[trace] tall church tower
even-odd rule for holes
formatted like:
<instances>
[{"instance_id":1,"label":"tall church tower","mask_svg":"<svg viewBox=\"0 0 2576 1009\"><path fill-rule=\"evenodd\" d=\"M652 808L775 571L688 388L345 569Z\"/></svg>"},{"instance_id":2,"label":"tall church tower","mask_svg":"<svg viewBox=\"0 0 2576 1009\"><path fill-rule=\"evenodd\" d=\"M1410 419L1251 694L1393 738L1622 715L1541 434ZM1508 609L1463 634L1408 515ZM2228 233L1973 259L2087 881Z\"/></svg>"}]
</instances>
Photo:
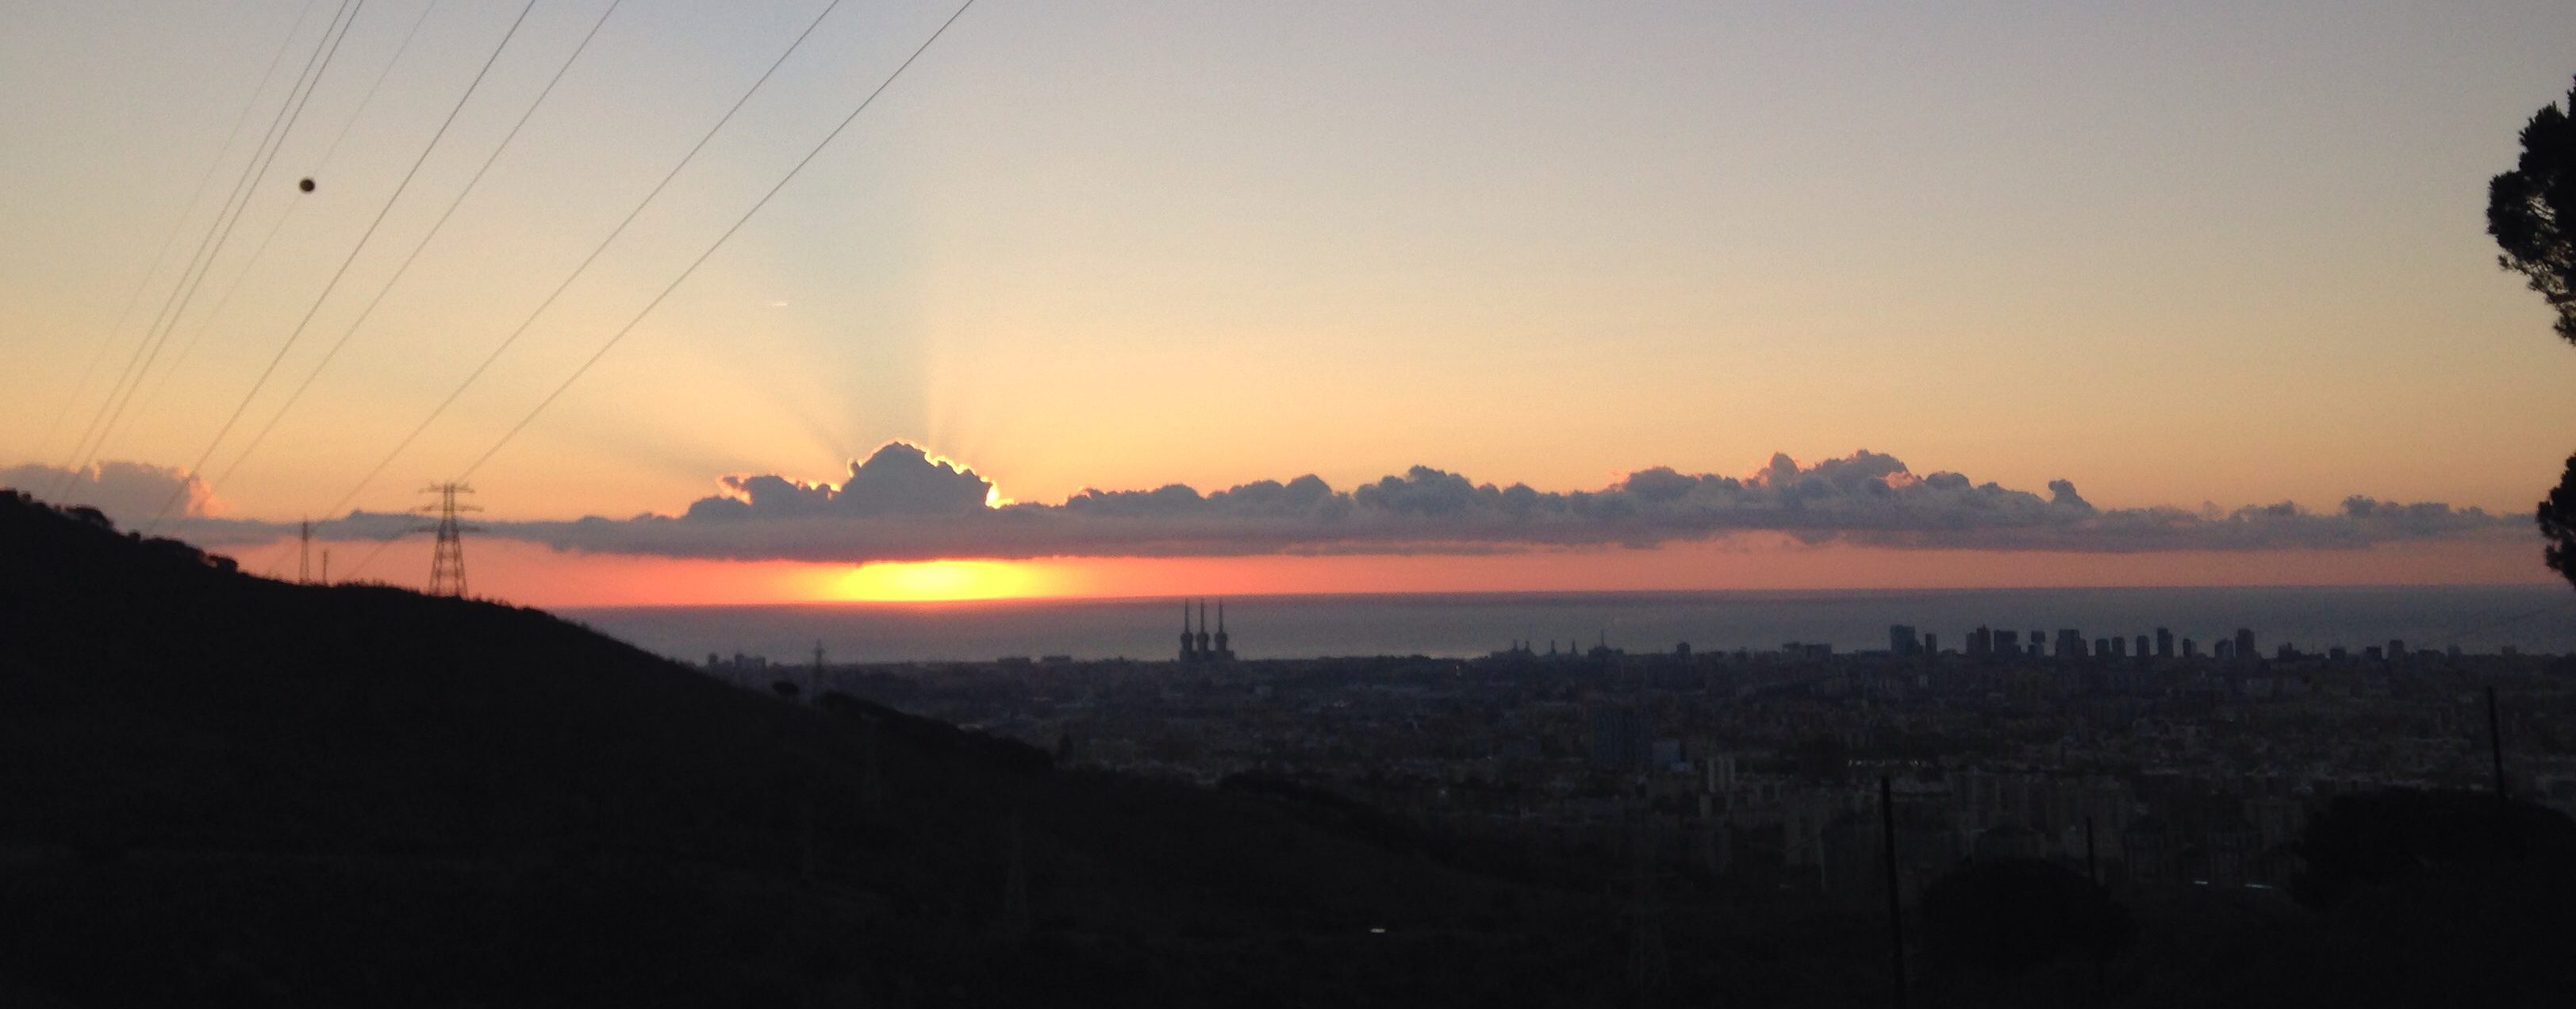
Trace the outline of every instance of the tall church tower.
<instances>
[{"instance_id":1,"label":"tall church tower","mask_svg":"<svg viewBox=\"0 0 2576 1009\"><path fill-rule=\"evenodd\" d=\"M1183 607L1184 624L1179 637L1180 642L1179 661L1186 664L1197 661L1199 656L1195 638L1191 629L1189 604L1185 599Z\"/></svg>"},{"instance_id":2,"label":"tall church tower","mask_svg":"<svg viewBox=\"0 0 2576 1009\"><path fill-rule=\"evenodd\" d=\"M1196 637L1196 650L1200 660L1205 661L1215 657L1211 647L1212 643L1207 627L1206 601L1202 598L1199 602L1199 627Z\"/></svg>"}]
</instances>

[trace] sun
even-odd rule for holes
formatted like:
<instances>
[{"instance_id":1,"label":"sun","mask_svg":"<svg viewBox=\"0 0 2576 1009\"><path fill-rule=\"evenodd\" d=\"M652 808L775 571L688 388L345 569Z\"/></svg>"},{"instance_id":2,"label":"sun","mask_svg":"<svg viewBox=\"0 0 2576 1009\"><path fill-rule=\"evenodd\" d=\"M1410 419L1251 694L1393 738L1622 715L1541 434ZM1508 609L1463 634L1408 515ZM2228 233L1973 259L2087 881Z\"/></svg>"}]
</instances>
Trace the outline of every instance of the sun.
<instances>
[{"instance_id":1,"label":"sun","mask_svg":"<svg viewBox=\"0 0 2576 1009\"><path fill-rule=\"evenodd\" d=\"M829 598L841 601L890 602L924 602L1019 598L1046 594L1043 580L1024 565L1000 561L976 560L944 560L924 562L884 562L861 565L838 577L829 588Z\"/></svg>"}]
</instances>

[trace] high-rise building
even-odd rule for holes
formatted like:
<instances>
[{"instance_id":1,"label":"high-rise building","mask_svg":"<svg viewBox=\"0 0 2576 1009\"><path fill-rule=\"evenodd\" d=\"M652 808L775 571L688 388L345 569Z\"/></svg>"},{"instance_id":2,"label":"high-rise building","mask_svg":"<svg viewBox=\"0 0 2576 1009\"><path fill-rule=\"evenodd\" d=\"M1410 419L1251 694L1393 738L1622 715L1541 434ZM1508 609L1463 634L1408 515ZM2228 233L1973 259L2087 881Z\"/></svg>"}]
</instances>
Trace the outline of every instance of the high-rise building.
<instances>
[{"instance_id":1,"label":"high-rise building","mask_svg":"<svg viewBox=\"0 0 2576 1009\"><path fill-rule=\"evenodd\" d=\"M1607 769L1625 770L1645 768L1652 759L1653 740L1651 726L1643 707L1632 701L1611 701L1596 705L1592 711L1592 737L1589 755L1593 765Z\"/></svg>"},{"instance_id":2,"label":"high-rise building","mask_svg":"<svg viewBox=\"0 0 2576 1009\"><path fill-rule=\"evenodd\" d=\"M1900 658L1915 655L1921 646L1915 628L1909 625L1897 624L1889 627L1889 644L1891 653Z\"/></svg>"},{"instance_id":3,"label":"high-rise building","mask_svg":"<svg viewBox=\"0 0 2576 1009\"><path fill-rule=\"evenodd\" d=\"M2007 630L1995 631L1990 645L1996 655L2018 655L2021 651L2018 632Z\"/></svg>"},{"instance_id":4,"label":"high-rise building","mask_svg":"<svg viewBox=\"0 0 2576 1009\"><path fill-rule=\"evenodd\" d=\"M2066 628L2058 630L2055 654L2061 658L2084 658L2087 653L2085 642L2079 629Z\"/></svg>"},{"instance_id":5,"label":"high-rise building","mask_svg":"<svg viewBox=\"0 0 2576 1009\"><path fill-rule=\"evenodd\" d=\"M1988 627L1981 625L1968 632L1966 647L1966 655L1972 659L1982 660L1990 656L1993 648L1993 633Z\"/></svg>"},{"instance_id":6,"label":"high-rise building","mask_svg":"<svg viewBox=\"0 0 2576 1009\"><path fill-rule=\"evenodd\" d=\"M2135 637L2134 642L2134 655L2142 659L2150 657L2150 638L2146 635L2142 634Z\"/></svg>"},{"instance_id":7,"label":"high-rise building","mask_svg":"<svg viewBox=\"0 0 2576 1009\"><path fill-rule=\"evenodd\" d=\"M1936 633L1925 633L1923 637L1923 650L1926 655L1936 656L1940 653L1938 637Z\"/></svg>"},{"instance_id":8,"label":"high-rise building","mask_svg":"<svg viewBox=\"0 0 2576 1009\"><path fill-rule=\"evenodd\" d=\"M2158 627L2155 631L2155 656L2161 659L2169 659L2174 657L2175 636L2168 627Z\"/></svg>"},{"instance_id":9,"label":"high-rise building","mask_svg":"<svg viewBox=\"0 0 2576 1009\"><path fill-rule=\"evenodd\" d=\"M2260 653L2257 647L2254 631L2249 628L2239 628L2234 635L2234 658L2249 661L2259 658Z\"/></svg>"}]
</instances>

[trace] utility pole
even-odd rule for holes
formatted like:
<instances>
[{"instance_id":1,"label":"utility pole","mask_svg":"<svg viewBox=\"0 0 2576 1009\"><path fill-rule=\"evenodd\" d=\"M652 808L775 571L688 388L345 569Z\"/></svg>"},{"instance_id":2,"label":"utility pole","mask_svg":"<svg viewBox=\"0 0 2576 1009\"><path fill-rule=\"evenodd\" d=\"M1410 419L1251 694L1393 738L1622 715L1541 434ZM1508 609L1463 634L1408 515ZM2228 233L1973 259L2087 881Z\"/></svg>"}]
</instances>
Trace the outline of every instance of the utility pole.
<instances>
[{"instance_id":1,"label":"utility pole","mask_svg":"<svg viewBox=\"0 0 2576 1009\"><path fill-rule=\"evenodd\" d=\"M474 493L473 488L460 483L450 482L425 486L423 493L437 495L437 503L423 506L418 511L439 516L434 528L436 536L428 595L462 597L468 592L462 543L462 532L482 530L461 524L459 516L461 512L480 511L480 507L458 504L458 495Z\"/></svg>"},{"instance_id":2,"label":"utility pole","mask_svg":"<svg viewBox=\"0 0 2576 1009\"><path fill-rule=\"evenodd\" d=\"M1879 783L1885 868L1887 876L1887 891L1894 987L1894 1005L1899 1009L1907 1007L1907 984L1902 909L1900 893L1899 870L1892 802L1892 789L1889 777L1882 776Z\"/></svg>"},{"instance_id":3,"label":"utility pole","mask_svg":"<svg viewBox=\"0 0 2576 1009\"><path fill-rule=\"evenodd\" d=\"M1667 954L1661 927L1662 908L1656 897L1657 878L1652 861L1651 809L1635 799L1627 815L1633 869L1628 878L1631 888L1625 913L1630 930L1626 982L1631 993L1642 1001L1664 987L1669 980Z\"/></svg>"},{"instance_id":4,"label":"utility pole","mask_svg":"<svg viewBox=\"0 0 2576 1009\"><path fill-rule=\"evenodd\" d=\"M312 584L311 559L311 523L309 519L302 522L299 529L299 561L298 584Z\"/></svg>"},{"instance_id":5,"label":"utility pole","mask_svg":"<svg viewBox=\"0 0 2576 1009\"><path fill-rule=\"evenodd\" d=\"M2096 852L2095 829L2095 821L2093 815L2087 814L2084 821L2085 837L2085 855L2088 880L2096 886L2100 885Z\"/></svg>"},{"instance_id":6,"label":"utility pole","mask_svg":"<svg viewBox=\"0 0 2576 1009\"><path fill-rule=\"evenodd\" d=\"M1027 937L1032 927L1032 915L1030 910L1026 848L1023 832L1023 818L1019 812L1013 810L1004 821L1003 830L1007 859L1003 901L996 929L1003 937L1016 940Z\"/></svg>"},{"instance_id":7,"label":"utility pole","mask_svg":"<svg viewBox=\"0 0 2576 1009\"><path fill-rule=\"evenodd\" d=\"M2086 866L2088 879L2096 888L2100 886L2095 837L2095 817L2088 813L2084 818ZM2098 949L2093 957L2095 988L2098 996L2107 988L2107 973L2104 955Z\"/></svg>"},{"instance_id":8,"label":"utility pole","mask_svg":"<svg viewBox=\"0 0 2576 1009\"><path fill-rule=\"evenodd\" d=\"M2486 696L2495 792L2500 802L2508 799L2507 782L2501 748L2500 721L2497 694L2494 686L2487 686Z\"/></svg>"},{"instance_id":9,"label":"utility pole","mask_svg":"<svg viewBox=\"0 0 2576 1009\"><path fill-rule=\"evenodd\" d=\"M2507 789L2507 781L2502 752L2499 708L2496 689L2491 685L2486 688L2487 710L2496 801L2497 830L2509 856L2518 861L2523 857L2523 842L2515 828L2514 813Z\"/></svg>"},{"instance_id":10,"label":"utility pole","mask_svg":"<svg viewBox=\"0 0 2576 1009\"><path fill-rule=\"evenodd\" d=\"M329 568L330 550L326 547L321 553L320 562L320 573L319 580L322 585L328 586L330 581L328 572Z\"/></svg>"}]
</instances>

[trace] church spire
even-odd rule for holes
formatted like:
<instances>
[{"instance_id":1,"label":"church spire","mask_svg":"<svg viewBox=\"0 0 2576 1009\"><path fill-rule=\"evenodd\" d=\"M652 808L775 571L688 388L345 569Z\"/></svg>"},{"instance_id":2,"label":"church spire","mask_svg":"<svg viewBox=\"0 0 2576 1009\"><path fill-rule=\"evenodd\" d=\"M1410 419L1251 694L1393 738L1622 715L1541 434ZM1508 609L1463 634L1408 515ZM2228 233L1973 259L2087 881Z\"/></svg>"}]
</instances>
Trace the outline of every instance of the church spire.
<instances>
[{"instance_id":1,"label":"church spire","mask_svg":"<svg viewBox=\"0 0 2576 1009\"><path fill-rule=\"evenodd\" d=\"M1202 660L1215 658L1208 626L1206 601L1203 597L1198 601L1199 615L1199 627L1196 637L1196 649Z\"/></svg>"}]
</instances>

